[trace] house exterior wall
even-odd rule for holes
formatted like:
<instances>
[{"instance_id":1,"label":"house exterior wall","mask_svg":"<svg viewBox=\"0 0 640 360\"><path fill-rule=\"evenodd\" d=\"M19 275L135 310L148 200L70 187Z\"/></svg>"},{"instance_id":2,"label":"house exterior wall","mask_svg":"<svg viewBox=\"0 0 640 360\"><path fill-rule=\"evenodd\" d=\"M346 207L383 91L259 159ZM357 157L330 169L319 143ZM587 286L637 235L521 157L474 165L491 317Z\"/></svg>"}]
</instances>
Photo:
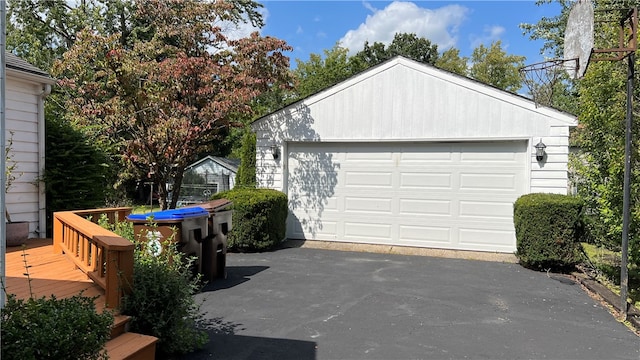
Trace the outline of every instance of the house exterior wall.
<instances>
[{"instance_id":1,"label":"house exterior wall","mask_svg":"<svg viewBox=\"0 0 640 360\"><path fill-rule=\"evenodd\" d=\"M40 189L39 182L44 166L44 142L43 125L39 120L43 119L42 104L43 84L21 79L8 73L6 81L6 140L13 139L12 155L17 167L12 174L16 177L6 196L6 206L10 214L12 221L28 221L30 225L30 236L43 236L46 229L44 222L44 188Z\"/></svg>"},{"instance_id":2,"label":"house exterior wall","mask_svg":"<svg viewBox=\"0 0 640 360\"><path fill-rule=\"evenodd\" d=\"M293 142L323 141L328 142L389 142L408 141L415 142L456 141L528 140L531 153L529 184L529 192L567 193L568 176L567 172L569 127L576 125L573 116L544 107L536 108L532 101L407 59L397 58L257 121L252 126L257 135L257 156L256 169L259 186L286 191L287 144ZM536 161L534 145L541 139L546 144L547 159L543 162ZM279 146L280 158L274 160L269 149L273 145Z\"/></svg>"}]
</instances>

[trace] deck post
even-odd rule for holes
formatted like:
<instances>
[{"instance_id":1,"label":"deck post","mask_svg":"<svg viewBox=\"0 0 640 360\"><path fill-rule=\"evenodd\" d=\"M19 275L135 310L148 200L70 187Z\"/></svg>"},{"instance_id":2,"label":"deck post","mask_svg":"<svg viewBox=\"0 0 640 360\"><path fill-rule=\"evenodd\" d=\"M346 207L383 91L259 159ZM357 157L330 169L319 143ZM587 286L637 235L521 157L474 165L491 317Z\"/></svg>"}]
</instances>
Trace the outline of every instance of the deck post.
<instances>
[{"instance_id":1,"label":"deck post","mask_svg":"<svg viewBox=\"0 0 640 360\"><path fill-rule=\"evenodd\" d=\"M54 213L53 220L53 252L56 254L62 254L63 252L62 245L64 233L63 228L63 224L58 218L57 213Z\"/></svg>"}]
</instances>

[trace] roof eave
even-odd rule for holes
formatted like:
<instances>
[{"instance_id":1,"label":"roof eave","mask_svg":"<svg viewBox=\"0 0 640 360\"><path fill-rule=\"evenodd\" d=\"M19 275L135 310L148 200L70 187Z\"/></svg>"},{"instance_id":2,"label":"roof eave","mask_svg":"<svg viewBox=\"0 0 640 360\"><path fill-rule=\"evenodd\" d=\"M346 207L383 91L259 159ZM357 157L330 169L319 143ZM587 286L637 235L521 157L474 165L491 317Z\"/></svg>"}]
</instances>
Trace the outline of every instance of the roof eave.
<instances>
[{"instance_id":1,"label":"roof eave","mask_svg":"<svg viewBox=\"0 0 640 360\"><path fill-rule=\"evenodd\" d=\"M6 70L7 76L11 76L15 78L35 83L44 84L54 85L57 80L49 76L42 75L17 69L11 67L7 67Z\"/></svg>"}]
</instances>

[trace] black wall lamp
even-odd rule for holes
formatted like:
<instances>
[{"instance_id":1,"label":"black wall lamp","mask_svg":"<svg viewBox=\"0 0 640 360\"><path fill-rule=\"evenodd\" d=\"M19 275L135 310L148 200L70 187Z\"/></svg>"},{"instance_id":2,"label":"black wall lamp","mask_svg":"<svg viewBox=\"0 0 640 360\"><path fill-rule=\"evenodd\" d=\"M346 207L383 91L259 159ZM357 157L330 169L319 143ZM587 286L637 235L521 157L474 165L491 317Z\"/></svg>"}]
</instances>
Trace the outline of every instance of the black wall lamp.
<instances>
[{"instance_id":1,"label":"black wall lamp","mask_svg":"<svg viewBox=\"0 0 640 360\"><path fill-rule=\"evenodd\" d=\"M279 147L276 145L274 144L270 146L270 150L274 160L277 160L279 157Z\"/></svg>"},{"instance_id":2,"label":"black wall lamp","mask_svg":"<svg viewBox=\"0 0 640 360\"><path fill-rule=\"evenodd\" d=\"M535 145L536 151L536 160L538 161L542 161L544 158L545 154L545 150L546 146L542 141L542 139L540 139L540 141Z\"/></svg>"}]
</instances>

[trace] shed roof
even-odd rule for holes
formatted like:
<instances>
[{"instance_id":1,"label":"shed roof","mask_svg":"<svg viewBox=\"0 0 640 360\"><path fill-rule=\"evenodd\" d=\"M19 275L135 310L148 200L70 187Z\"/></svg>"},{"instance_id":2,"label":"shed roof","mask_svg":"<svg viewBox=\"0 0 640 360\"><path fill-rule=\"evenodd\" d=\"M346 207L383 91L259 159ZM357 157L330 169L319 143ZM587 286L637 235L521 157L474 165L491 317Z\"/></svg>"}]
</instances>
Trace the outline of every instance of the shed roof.
<instances>
[{"instance_id":1,"label":"shed roof","mask_svg":"<svg viewBox=\"0 0 640 360\"><path fill-rule=\"evenodd\" d=\"M209 155L189 165L187 168L188 169L196 167L208 160L215 162L233 172L237 172L240 164L240 161L236 159L232 159L214 156Z\"/></svg>"}]
</instances>

